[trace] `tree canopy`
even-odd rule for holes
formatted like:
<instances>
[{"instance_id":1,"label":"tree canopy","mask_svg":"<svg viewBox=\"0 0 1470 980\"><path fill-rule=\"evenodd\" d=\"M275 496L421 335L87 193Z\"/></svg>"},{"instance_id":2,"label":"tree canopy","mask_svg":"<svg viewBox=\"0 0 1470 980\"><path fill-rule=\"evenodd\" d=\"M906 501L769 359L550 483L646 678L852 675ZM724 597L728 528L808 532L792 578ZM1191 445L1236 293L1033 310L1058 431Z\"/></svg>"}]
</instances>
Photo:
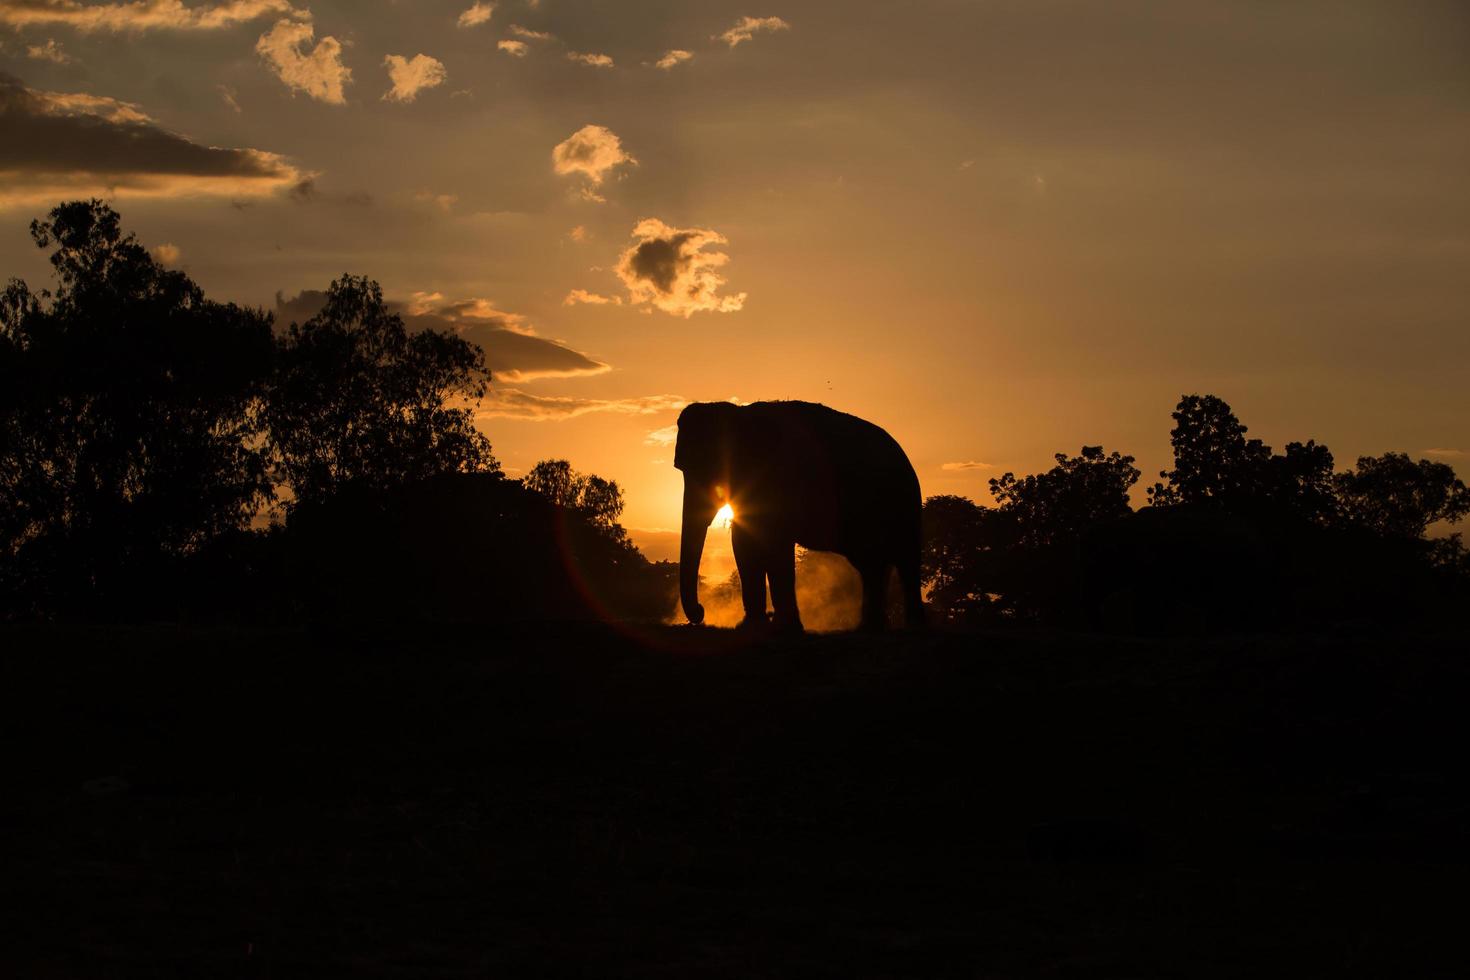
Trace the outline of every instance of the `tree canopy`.
<instances>
[{"instance_id":1,"label":"tree canopy","mask_svg":"<svg viewBox=\"0 0 1470 980\"><path fill-rule=\"evenodd\" d=\"M622 492L617 482L575 470L566 459L549 459L537 463L521 481L524 485L556 504L582 514L595 526L606 529L614 528L624 508Z\"/></svg>"},{"instance_id":2,"label":"tree canopy","mask_svg":"<svg viewBox=\"0 0 1470 980\"><path fill-rule=\"evenodd\" d=\"M409 333L401 317L387 309L378 283L348 274L330 284L322 311L302 324L291 323L280 338L265 412L273 477L298 501L319 501L352 482L382 488L447 472L498 472L488 439L474 427L472 406L484 393L491 378L480 347L457 335L431 330Z\"/></svg>"},{"instance_id":3,"label":"tree canopy","mask_svg":"<svg viewBox=\"0 0 1470 980\"><path fill-rule=\"evenodd\" d=\"M263 312L210 301L187 275L159 266L131 234L122 234L118 215L99 200L63 204L30 227L37 247L50 250L56 288L35 293L23 282L11 281L0 304L0 553L8 555L11 574L46 583L42 590L90 593L116 579L128 565L186 553L211 537L244 523L271 491L267 469L260 449L261 399L272 356L270 320Z\"/></svg>"}]
</instances>

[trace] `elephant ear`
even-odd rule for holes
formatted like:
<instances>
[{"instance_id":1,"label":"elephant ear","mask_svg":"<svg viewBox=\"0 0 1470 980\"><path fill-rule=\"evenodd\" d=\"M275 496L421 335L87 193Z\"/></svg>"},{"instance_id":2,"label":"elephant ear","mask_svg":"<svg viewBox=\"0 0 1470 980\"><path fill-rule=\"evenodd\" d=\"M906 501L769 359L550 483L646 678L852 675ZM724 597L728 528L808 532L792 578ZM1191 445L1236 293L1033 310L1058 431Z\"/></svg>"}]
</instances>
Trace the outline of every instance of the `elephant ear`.
<instances>
[{"instance_id":1,"label":"elephant ear","mask_svg":"<svg viewBox=\"0 0 1470 980\"><path fill-rule=\"evenodd\" d=\"M681 412L678 421L678 434L675 447L674 466L689 475L704 479L713 479L725 469L730 450L730 410L736 407L725 403L692 403Z\"/></svg>"}]
</instances>

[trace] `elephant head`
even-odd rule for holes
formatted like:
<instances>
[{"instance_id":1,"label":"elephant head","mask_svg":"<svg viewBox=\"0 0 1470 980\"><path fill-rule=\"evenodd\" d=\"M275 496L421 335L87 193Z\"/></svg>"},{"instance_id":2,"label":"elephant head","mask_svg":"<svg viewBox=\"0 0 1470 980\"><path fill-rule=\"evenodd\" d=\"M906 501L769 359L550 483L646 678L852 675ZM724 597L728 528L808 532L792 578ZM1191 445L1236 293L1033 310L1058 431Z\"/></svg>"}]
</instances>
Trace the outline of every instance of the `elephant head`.
<instances>
[{"instance_id":1,"label":"elephant head","mask_svg":"<svg viewBox=\"0 0 1470 980\"><path fill-rule=\"evenodd\" d=\"M708 528L720 507L729 502L731 467L740 420L738 407L729 403L691 403L679 415L674 465L684 476L679 575L681 604L688 620L696 625L703 621L704 611L698 600L699 565Z\"/></svg>"}]
</instances>

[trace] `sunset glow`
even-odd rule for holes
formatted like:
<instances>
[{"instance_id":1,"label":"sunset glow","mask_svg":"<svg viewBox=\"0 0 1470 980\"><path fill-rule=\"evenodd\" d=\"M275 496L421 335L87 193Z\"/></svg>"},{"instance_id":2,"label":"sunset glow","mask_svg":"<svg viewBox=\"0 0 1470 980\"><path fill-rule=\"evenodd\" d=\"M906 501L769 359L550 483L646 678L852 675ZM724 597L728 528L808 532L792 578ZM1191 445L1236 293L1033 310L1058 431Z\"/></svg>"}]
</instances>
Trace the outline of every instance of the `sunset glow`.
<instances>
[{"instance_id":1,"label":"sunset glow","mask_svg":"<svg viewBox=\"0 0 1470 980\"><path fill-rule=\"evenodd\" d=\"M1470 453L1470 331L1464 330L1470 143L1462 139L1465 19L1411 6L1323 22L1309 4L1274 15L1196 0L1155 6L807 2L751 10L719 4L261 2L245 4L0 3L0 26L18 37L0 52L7 144L28 146L0 180L0 259L7 274L42 283L51 271L27 235L28 222L63 197L101 195L113 201L148 249L170 248L210 297L272 310L280 327L311 315L329 281L346 271L375 278L414 327L449 327L483 346L494 377L476 418L510 477L554 456L619 483L630 537L653 558L672 558L683 484L672 464L672 421L688 401L798 399L825 403L883 425L910 455L924 492L988 500L990 478L1045 469L1055 453L1099 442L1134 454L1147 482L1170 461L1169 412L1183 392L1220 392L1271 446L1310 430L1346 463L1369 451Z\"/></svg>"},{"instance_id":2,"label":"sunset glow","mask_svg":"<svg viewBox=\"0 0 1470 980\"><path fill-rule=\"evenodd\" d=\"M718 510L711 526L718 528L729 529L732 524L734 517L734 513L731 505L727 503Z\"/></svg>"}]
</instances>

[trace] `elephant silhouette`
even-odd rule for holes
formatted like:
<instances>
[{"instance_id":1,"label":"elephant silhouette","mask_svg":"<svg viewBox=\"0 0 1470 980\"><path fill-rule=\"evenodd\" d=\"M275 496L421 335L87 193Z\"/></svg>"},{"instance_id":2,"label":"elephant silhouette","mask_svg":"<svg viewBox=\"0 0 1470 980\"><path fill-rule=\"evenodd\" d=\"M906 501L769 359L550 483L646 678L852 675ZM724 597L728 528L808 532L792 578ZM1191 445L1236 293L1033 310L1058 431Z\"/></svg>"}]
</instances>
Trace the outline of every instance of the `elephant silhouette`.
<instances>
[{"instance_id":1,"label":"elephant silhouette","mask_svg":"<svg viewBox=\"0 0 1470 980\"><path fill-rule=\"evenodd\" d=\"M879 631L887 626L886 599L890 571L896 569L903 589L906 624L919 627L924 619L920 592L921 496L917 475L903 450L885 430L869 422L822 405L798 401L774 401L741 406L726 402L689 404L679 416L674 464L684 477L679 577L681 605L691 624L701 624L705 613L698 600L698 569L708 527L723 504L733 510L732 547L741 582L745 627L765 623L768 580L776 628L798 631L803 627L795 598L794 546L842 554L856 567L863 584L862 628Z\"/></svg>"}]
</instances>

